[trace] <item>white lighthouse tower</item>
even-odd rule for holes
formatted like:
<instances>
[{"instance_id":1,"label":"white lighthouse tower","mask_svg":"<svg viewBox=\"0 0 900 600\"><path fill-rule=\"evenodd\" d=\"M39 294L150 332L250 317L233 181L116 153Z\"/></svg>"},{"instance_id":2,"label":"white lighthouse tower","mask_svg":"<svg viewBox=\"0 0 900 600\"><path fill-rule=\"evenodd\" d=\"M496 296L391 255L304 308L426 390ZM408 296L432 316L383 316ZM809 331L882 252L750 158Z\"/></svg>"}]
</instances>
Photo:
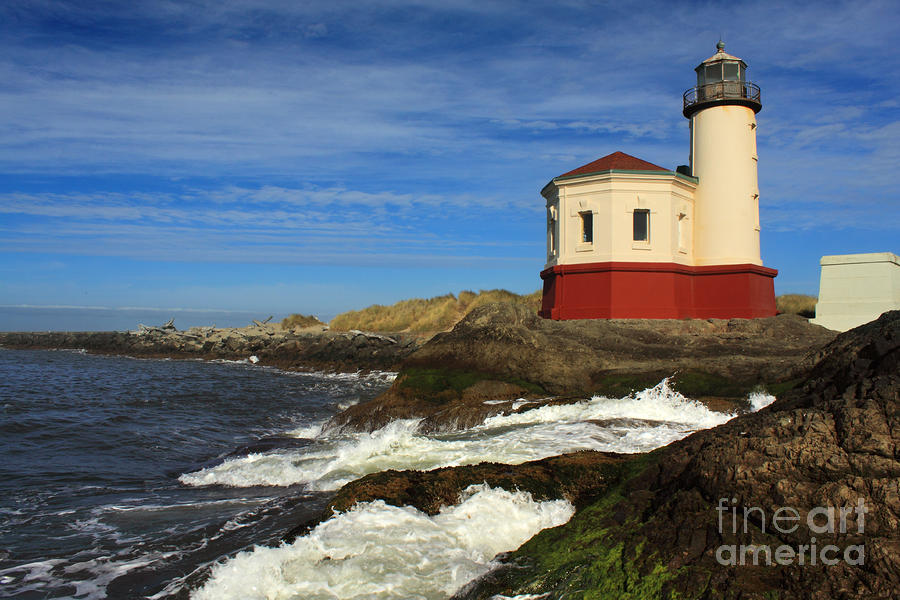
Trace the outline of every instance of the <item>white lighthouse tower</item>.
<instances>
[{"instance_id":1,"label":"white lighthouse tower","mask_svg":"<svg viewBox=\"0 0 900 600\"><path fill-rule=\"evenodd\" d=\"M757 176L756 115L761 109L759 86L745 80L747 65L741 59L724 52L724 43L720 41L715 54L696 67L697 86L685 92L683 115L691 121L690 163L691 175L699 179L695 192L694 225L694 265L746 264L761 265L759 234L759 193Z\"/></svg>"}]
</instances>

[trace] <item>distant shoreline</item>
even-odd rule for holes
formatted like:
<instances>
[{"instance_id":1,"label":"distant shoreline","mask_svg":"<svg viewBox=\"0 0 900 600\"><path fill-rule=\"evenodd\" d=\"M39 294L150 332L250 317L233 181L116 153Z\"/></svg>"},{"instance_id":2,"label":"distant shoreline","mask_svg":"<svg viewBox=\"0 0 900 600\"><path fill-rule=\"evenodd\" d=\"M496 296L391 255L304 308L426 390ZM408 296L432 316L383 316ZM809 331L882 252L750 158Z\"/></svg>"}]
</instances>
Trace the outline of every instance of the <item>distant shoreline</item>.
<instances>
[{"instance_id":1,"label":"distant shoreline","mask_svg":"<svg viewBox=\"0 0 900 600\"><path fill-rule=\"evenodd\" d=\"M85 333L136 330L139 323L158 324L173 318L180 330L195 326L242 327L251 323L252 319L263 319L272 314L277 321L287 315L278 312L208 309L183 309L136 307L45 306L19 305L0 305L0 332L18 333L25 332L62 332Z\"/></svg>"},{"instance_id":2,"label":"distant shoreline","mask_svg":"<svg viewBox=\"0 0 900 600\"><path fill-rule=\"evenodd\" d=\"M420 337L408 334L382 335L359 332L331 332L318 327L282 331L277 325L233 328L194 327L186 330L164 329L160 327L146 328L142 331L22 332L0 332L0 347L15 349L82 349L92 354L121 355L142 358L162 358L214 360L218 359L239 360L255 357L260 364L290 370L322 370L344 372L356 372L362 370L397 370L402 360L420 345Z\"/></svg>"}]
</instances>

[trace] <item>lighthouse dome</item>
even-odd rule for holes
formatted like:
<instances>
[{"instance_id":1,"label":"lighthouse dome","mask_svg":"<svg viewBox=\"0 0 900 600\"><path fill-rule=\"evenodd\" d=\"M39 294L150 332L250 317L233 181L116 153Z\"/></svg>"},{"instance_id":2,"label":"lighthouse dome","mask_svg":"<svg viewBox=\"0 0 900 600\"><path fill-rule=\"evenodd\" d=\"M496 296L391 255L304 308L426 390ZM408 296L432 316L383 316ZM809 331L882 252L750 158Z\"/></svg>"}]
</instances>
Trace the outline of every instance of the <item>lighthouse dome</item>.
<instances>
[{"instance_id":1,"label":"lighthouse dome","mask_svg":"<svg viewBox=\"0 0 900 600\"><path fill-rule=\"evenodd\" d=\"M709 63L725 61L741 62L746 68L746 63L740 58L727 53L724 50L725 46L724 42L720 41L716 44L717 52L702 62L698 68Z\"/></svg>"},{"instance_id":2,"label":"lighthouse dome","mask_svg":"<svg viewBox=\"0 0 900 600\"><path fill-rule=\"evenodd\" d=\"M718 41L716 53L699 64L695 69L697 76L697 85L684 93L684 115L689 118L698 111L709 107L725 105L738 105L747 106L757 113L761 108L760 90L758 86L747 80L746 76L747 64L741 59L725 52L724 42Z\"/></svg>"}]
</instances>

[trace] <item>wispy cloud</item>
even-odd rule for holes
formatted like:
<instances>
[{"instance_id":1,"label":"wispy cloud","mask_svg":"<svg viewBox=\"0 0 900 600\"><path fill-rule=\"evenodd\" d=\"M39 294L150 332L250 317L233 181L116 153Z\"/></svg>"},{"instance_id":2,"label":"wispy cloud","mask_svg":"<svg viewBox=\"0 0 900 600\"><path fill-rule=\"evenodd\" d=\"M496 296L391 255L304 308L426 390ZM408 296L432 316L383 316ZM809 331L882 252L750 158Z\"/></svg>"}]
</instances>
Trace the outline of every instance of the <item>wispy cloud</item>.
<instances>
[{"instance_id":1,"label":"wispy cloud","mask_svg":"<svg viewBox=\"0 0 900 600\"><path fill-rule=\"evenodd\" d=\"M504 236L496 240L484 236L483 216L486 209L484 199L450 196L373 193L337 188L294 189L274 186L248 188L232 187L213 190L196 189L180 194L126 194L122 193L40 194L13 193L0 195L0 214L6 214L9 226L0 226L0 251L66 253L100 256L125 256L147 260L281 263L304 264L471 264L483 259L485 250L501 261L534 261L533 243ZM523 215L540 216L537 207ZM540 218L533 219L537 229Z\"/></svg>"}]
</instances>

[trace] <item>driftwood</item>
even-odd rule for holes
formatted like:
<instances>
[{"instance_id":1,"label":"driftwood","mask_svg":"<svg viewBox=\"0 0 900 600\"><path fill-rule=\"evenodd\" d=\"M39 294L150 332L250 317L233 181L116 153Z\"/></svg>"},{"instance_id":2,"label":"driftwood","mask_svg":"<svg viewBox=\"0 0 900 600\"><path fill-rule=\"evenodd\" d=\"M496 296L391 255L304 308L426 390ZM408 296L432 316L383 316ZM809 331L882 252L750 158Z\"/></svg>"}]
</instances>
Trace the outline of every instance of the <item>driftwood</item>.
<instances>
[{"instance_id":1,"label":"driftwood","mask_svg":"<svg viewBox=\"0 0 900 600\"><path fill-rule=\"evenodd\" d=\"M375 339L388 342L394 344L398 343L396 339L387 336L374 333L370 332L366 332L359 330L355 330L355 329L348 332L351 336L362 336L369 339Z\"/></svg>"},{"instance_id":2,"label":"driftwood","mask_svg":"<svg viewBox=\"0 0 900 600\"><path fill-rule=\"evenodd\" d=\"M187 333L200 337L208 338L209 337L216 333L216 329L215 325L205 327L207 326L196 326L189 329Z\"/></svg>"},{"instance_id":3,"label":"driftwood","mask_svg":"<svg viewBox=\"0 0 900 600\"><path fill-rule=\"evenodd\" d=\"M156 333L167 334L179 331L177 329L174 325L174 317L160 326L147 326L139 322L139 334L145 334Z\"/></svg>"},{"instance_id":4,"label":"driftwood","mask_svg":"<svg viewBox=\"0 0 900 600\"><path fill-rule=\"evenodd\" d=\"M262 321L256 320L252 320L252 323L258 327L263 327L273 319L272 315L269 316L269 317Z\"/></svg>"}]
</instances>

